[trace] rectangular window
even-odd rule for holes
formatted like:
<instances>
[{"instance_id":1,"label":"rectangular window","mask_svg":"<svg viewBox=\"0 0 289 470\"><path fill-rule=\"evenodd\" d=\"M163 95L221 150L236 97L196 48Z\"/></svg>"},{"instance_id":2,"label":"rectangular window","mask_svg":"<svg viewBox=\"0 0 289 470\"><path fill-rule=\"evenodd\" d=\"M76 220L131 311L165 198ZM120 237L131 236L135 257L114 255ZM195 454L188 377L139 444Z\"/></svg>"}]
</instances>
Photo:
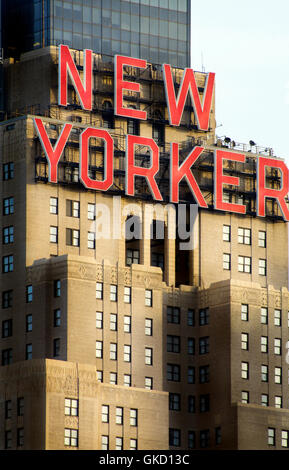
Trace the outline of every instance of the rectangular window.
<instances>
[{"instance_id":1,"label":"rectangular window","mask_svg":"<svg viewBox=\"0 0 289 470\"><path fill-rule=\"evenodd\" d=\"M137 450L137 439L130 439L130 450Z\"/></svg>"},{"instance_id":2,"label":"rectangular window","mask_svg":"<svg viewBox=\"0 0 289 470\"><path fill-rule=\"evenodd\" d=\"M123 450L123 438L121 437L116 437L115 451L116 450Z\"/></svg>"},{"instance_id":3,"label":"rectangular window","mask_svg":"<svg viewBox=\"0 0 289 470\"><path fill-rule=\"evenodd\" d=\"M249 335L246 333L241 333L241 349L244 350L248 350L249 348Z\"/></svg>"},{"instance_id":4,"label":"rectangular window","mask_svg":"<svg viewBox=\"0 0 289 470\"><path fill-rule=\"evenodd\" d=\"M58 327L61 326L61 310L59 309L55 309L54 312L54 322L53 320L54 327Z\"/></svg>"},{"instance_id":5,"label":"rectangular window","mask_svg":"<svg viewBox=\"0 0 289 470\"><path fill-rule=\"evenodd\" d=\"M6 338L12 336L12 319L7 319L9 320L4 320L2 323L2 338Z\"/></svg>"},{"instance_id":6,"label":"rectangular window","mask_svg":"<svg viewBox=\"0 0 289 470\"><path fill-rule=\"evenodd\" d=\"M78 447L78 430L75 429L65 428L64 433L64 444L65 446L74 447Z\"/></svg>"},{"instance_id":7,"label":"rectangular window","mask_svg":"<svg viewBox=\"0 0 289 470\"><path fill-rule=\"evenodd\" d=\"M17 428L17 447L23 447L24 445L24 428Z\"/></svg>"},{"instance_id":8,"label":"rectangular window","mask_svg":"<svg viewBox=\"0 0 289 470\"><path fill-rule=\"evenodd\" d=\"M262 336L261 339L261 352L266 353L268 353L268 337L266 336Z\"/></svg>"},{"instance_id":9,"label":"rectangular window","mask_svg":"<svg viewBox=\"0 0 289 470\"><path fill-rule=\"evenodd\" d=\"M152 307L152 301L153 299L152 294L152 290L150 290L146 289L145 292L145 306Z\"/></svg>"},{"instance_id":10,"label":"rectangular window","mask_svg":"<svg viewBox=\"0 0 289 470\"><path fill-rule=\"evenodd\" d=\"M26 303L29 303L33 301L33 286L31 285L27 285L26 288Z\"/></svg>"},{"instance_id":11,"label":"rectangular window","mask_svg":"<svg viewBox=\"0 0 289 470\"><path fill-rule=\"evenodd\" d=\"M10 400L6 400L5 403L5 419L10 419L12 416L12 401Z\"/></svg>"},{"instance_id":12,"label":"rectangular window","mask_svg":"<svg viewBox=\"0 0 289 470\"><path fill-rule=\"evenodd\" d=\"M124 362L131 362L131 346L129 345L124 345Z\"/></svg>"},{"instance_id":13,"label":"rectangular window","mask_svg":"<svg viewBox=\"0 0 289 470\"><path fill-rule=\"evenodd\" d=\"M79 218L80 214L80 203L79 201L67 200L67 216L72 217Z\"/></svg>"},{"instance_id":14,"label":"rectangular window","mask_svg":"<svg viewBox=\"0 0 289 470\"><path fill-rule=\"evenodd\" d=\"M130 304L131 302L131 287L124 287L124 303L126 303Z\"/></svg>"},{"instance_id":15,"label":"rectangular window","mask_svg":"<svg viewBox=\"0 0 289 470\"><path fill-rule=\"evenodd\" d=\"M117 360L117 344L115 343L110 343L110 359L113 360Z\"/></svg>"},{"instance_id":16,"label":"rectangular window","mask_svg":"<svg viewBox=\"0 0 289 470\"><path fill-rule=\"evenodd\" d=\"M181 407L181 395L177 393L169 393L169 410L178 411L180 411Z\"/></svg>"},{"instance_id":17,"label":"rectangular window","mask_svg":"<svg viewBox=\"0 0 289 470\"><path fill-rule=\"evenodd\" d=\"M110 372L110 384L112 384L116 385L117 383L117 373L113 372Z\"/></svg>"},{"instance_id":18,"label":"rectangular window","mask_svg":"<svg viewBox=\"0 0 289 470\"><path fill-rule=\"evenodd\" d=\"M13 290L9 290L7 291L3 291L2 294L2 308L4 309L12 307L13 297Z\"/></svg>"},{"instance_id":19,"label":"rectangular window","mask_svg":"<svg viewBox=\"0 0 289 470\"><path fill-rule=\"evenodd\" d=\"M259 275L266 276L267 274L266 260L264 259L259 259Z\"/></svg>"},{"instance_id":20,"label":"rectangular window","mask_svg":"<svg viewBox=\"0 0 289 470\"><path fill-rule=\"evenodd\" d=\"M4 256L2 259L2 272L4 273L13 272L14 266L14 259L13 255L7 255L9 256Z\"/></svg>"},{"instance_id":21,"label":"rectangular window","mask_svg":"<svg viewBox=\"0 0 289 470\"><path fill-rule=\"evenodd\" d=\"M281 339L279 338L275 338L274 341L274 354L277 355L281 355Z\"/></svg>"},{"instance_id":22,"label":"rectangular window","mask_svg":"<svg viewBox=\"0 0 289 470\"><path fill-rule=\"evenodd\" d=\"M96 358L102 358L103 356L103 342L101 341L96 341Z\"/></svg>"},{"instance_id":23,"label":"rectangular window","mask_svg":"<svg viewBox=\"0 0 289 470\"><path fill-rule=\"evenodd\" d=\"M191 309L189 309L187 313L187 325L190 326L194 327L195 325L195 311Z\"/></svg>"},{"instance_id":24,"label":"rectangular window","mask_svg":"<svg viewBox=\"0 0 289 470\"><path fill-rule=\"evenodd\" d=\"M242 362L241 365L241 378L245 379L249 379L249 363L247 362Z\"/></svg>"},{"instance_id":25,"label":"rectangular window","mask_svg":"<svg viewBox=\"0 0 289 470\"><path fill-rule=\"evenodd\" d=\"M7 198L3 199L3 215L9 215L14 214L14 198L12 197Z\"/></svg>"},{"instance_id":26,"label":"rectangular window","mask_svg":"<svg viewBox=\"0 0 289 470\"><path fill-rule=\"evenodd\" d=\"M216 445L220 445L222 441L221 434L221 427L216 427L215 430L215 441Z\"/></svg>"},{"instance_id":27,"label":"rectangular window","mask_svg":"<svg viewBox=\"0 0 289 470\"><path fill-rule=\"evenodd\" d=\"M223 256L223 269L226 270L230 270L231 268L231 255L226 253L224 253Z\"/></svg>"},{"instance_id":28,"label":"rectangular window","mask_svg":"<svg viewBox=\"0 0 289 470\"><path fill-rule=\"evenodd\" d=\"M28 314L26 317L26 332L31 332L32 330L32 314Z\"/></svg>"},{"instance_id":29,"label":"rectangular window","mask_svg":"<svg viewBox=\"0 0 289 470\"><path fill-rule=\"evenodd\" d=\"M65 408L65 415L70 416L78 416L78 401L77 399L65 398L65 404L64 402Z\"/></svg>"},{"instance_id":30,"label":"rectangular window","mask_svg":"<svg viewBox=\"0 0 289 470\"><path fill-rule=\"evenodd\" d=\"M117 331L117 314L110 314L110 330L113 331Z\"/></svg>"},{"instance_id":31,"label":"rectangular window","mask_svg":"<svg viewBox=\"0 0 289 470\"><path fill-rule=\"evenodd\" d=\"M14 241L14 226L10 226L8 227L4 227L3 230L3 244L12 244Z\"/></svg>"},{"instance_id":32,"label":"rectangular window","mask_svg":"<svg viewBox=\"0 0 289 470\"><path fill-rule=\"evenodd\" d=\"M264 324L268 324L268 309L265 307L261 307L261 323Z\"/></svg>"},{"instance_id":33,"label":"rectangular window","mask_svg":"<svg viewBox=\"0 0 289 470\"><path fill-rule=\"evenodd\" d=\"M268 445L273 446L275 446L275 429L273 428L268 428Z\"/></svg>"},{"instance_id":34,"label":"rectangular window","mask_svg":"<svg viewBox=\"0 0 289 470\"><path fill-rule=\"evenodd\" d=\"M175 364L167 364L167 380L170 381L180 381L180 366Z\"/></svg>"},{"instance_id":35,"label":"rectangular window","mask_svg":"<svg viewBox=\"0 0 289 470\"><path fill-rule=\"evenodd\" d=\"M3 166L3 181L6 181L14 178L14 163L12 162L8 162L10 163L4 163Z\"/></svg>"},{"instance_id":36,"label":"rectangular window","mask_svg":"<svg viewBox=\"0 0 289 470\"><path fill-rule=\"evenodd\" d=\"M61 281L59 280L54 280L54 297L56 298L61 296Z\"/></svg>"},{"instance_id":37,"label":"rectangular window","mask_svg":"<svg viewBox=\"0 0 289 470\"><path fill-rule=\"evenodd\" d=\"M95 220L95 204L91 203L88 203L88 220Z\"/></svg>"},{"instance_id":38,"label":"rectangular window","mask_svg":"<svg viewBox=\"0 0 289 470\"><path fill-rule=\"evenodd\" d=\"M79 247L80 245L80 231L75 229L71 229L67 228L66 231L66 243L68 246L72 246Z\"/></svg>"},{"instance_id":39,"label":"rectangular window","mask_svg":"<svg viewBox=\"0 0 289 470\"><path fill-rule=\"evenodd\" d=\"M274 376L274 380L276 384L281 384L282 382L282 368L280 367L275 367Z\"/></svg>"},{"instance_id":40,"label":"rectangular window","mask_svg":"<svg viewBox=\"0 0 289 470\"><path fill-rule=\"evenodd\" d=\"M58 227L54 226L50 226L50 243L58 243Z\"/></svg>"},{"instance_id":41,"label":"rectangular window","mask_svg":"<svg viewBox=\"0 0 289 470\"><path fill-rule=\"evenodd\" d=\"M209 323L209 310L210 309L207 308L199 310L199 325L201 326L208 325Z\"/></svg>"},{"instance_id":42,"label":"rectangular window","mask_svg":"<svg viewBox=\"0 0 289 470\"><path fill-rule=\"evenodd\" d=\"M264 382L268 382L268 366L266 365L261 365L261 381Z\"/></svg>"},{"instance_id":43,"label":"rectangular window","mask_svg":"<svg viewBox=\"0 0 289 470\"><path fill-rule=\"evenodd\" d=\"M146 346L145 351L145 364L148 365L153 365L153 349L151 348L147 348Z\"/></svg>"},{"instance_id":44,"label":"rectangular window","mask_svg":"<svg viewBox=\"0 0 289 470\"><path fill-rule=\"evenodd\" d=\"M174 429L170 428L169 431L169 446L176 447L180 447L181 445L181 431L178 429Z\"/></svg>"},{"instance_id":45,"label":"rectangular window","mask_svg":"<svg viewBox=\"0 0 289 470\"><path fill-rule=\"evenodd\" d=\"M247 273L251 273L251 257L239 256L238 257L238 271L241 272Z\"/></svg>"},{"instance_id":46,"label":"rectangular window","mask_svg":"<svg viewBox=\"0 0 289 470\"><path fill-rule=\"evenodd\" d=\"M103 371L99 370L97 370L97 381L101 382L102 384L103 380Z\"/></svg>"},{"instance_id":47,"label":"rectangular window","mask_svg":"<svg viewBox=\"0 0 289 470\"><path fill-rule=\"evenodd\" d=\"M196 445L196 441L195 432L193 431L188 431L188 448L189 450L194 449L195 449Z\"/></svg>"},{"instance_id":48,"label":"rectangular window","mask_svg":"<svg viewBox=\"0 0 289 470\"><path fill-rule=\"evenodd\" d=\"M56 197L50 197L50 213L53 214L58 214L58 198Z\"/></svg>"},{"instance_id":49,"label":"rectangular window","mask_svg":"<svg viewBox=\"0 0 289 470\"><path fill-rule=\"evenodd\" d=\"M146 318L145 321L145 335L148 336L152 336L153 334L153 320L150 318Z\"/></svg>"},{"instance_id":50,"label":"rectangular window","mask_svg":"<svg viewBox=\"0 0 289 470\"><path fill-rule=\"evenodd\" d=\"M19 397L17 400L17 416L24 416L24 397Z\"/></svg>"},{"instance_id":51,"label":"rectangular window","mask_svg":"<svg viewBox=\"0 0 289 470\"><path fill-rule=\"evenodd\" d=\"M195 367L189 366L188 369L188 383L190 384L194 384L195 382Z\"/></svg>"},{"instance_id":52,"label":"rectangular window","mask_svg":"<svg viewBox=\"0 0 289 470\"><path fill-rule=\"evenodd\" d=\"M145 377L145 389L150 390L154 389L153 388L153 378L151 377Z\"/></svg>"},{"instance_id":53,"label":"rectangular window","mask_svg":"<svg viewBox=\"0 0 289 470\"><path fill-rule=\"evenodd\" d=\"M210 379L209 369L209 365L205 365L207 366L203 366L199 367L199 384L208 383Z\"/></svg>"},{"instance_id":54,"label":"rectangular window","mask_svg":"<svg viewBox=\"0 0 289 470\"><path fill-rule=\"evenodd\" d=\"M103 299L103 283L97 282L96 285L96 299L101 299L99 300Z\"/></svg>"},{"instance_id":55,"label":"rectangular window","mask_svg":"<svg viewBox=\"0 0 289 470\"><path fill-rule=\"evenodd\" d=\"M101 449L104 450L108 450L109 448L109 436L105 435L102 435L101 438Z\"/></svg>"},{"instance_id":56,"label":"rectangular window","mask_svg":"<svg viewBox=\"0 0 289 470\"><path fill-rule=\"evenodd\" d=\"M196 412L195 397L196 396L189 395L188 398L188 412L190 413L194 413Z\"/></svg>"},{"instance_id":57,"label":"rectangular window","mask_svg":"<svg viewBox=\"0 0 289 470\"><path fill-rule=\"evenodd\" d=\"M139 264L140 260L140 251L138 250L127 249L126 252L126 264L127 266L131 266L133 264Z\"/></svg>"},{"instance_id":58,"label":"rectangular window","mask_svg":"<svg viewBox=\"0 0 289 470\"><path fill-rule=\"evenodd\" d=\"M251 245L251 229L242 228L238 228L238 243L247 245Z\"/></svg>"},{"instance_id":59,"label":"rectangular window","mask_svg":"<svg viewBox=\"0 0 289 470\"><path fill-rule=\"evenodd\" d=\"M12 363L12 348L7 349L3 350L2 351L2 365L8 365Z\"/></svg>"},{"instance_id":60,"label":"rectangular window","mask_svg":"<svg viewBox=\"0 0 289 470\"><path fill-rule=\"evenodd\" d=\"M275 396L275 408L282 408L282 396Z\"/></svg>"},{"instance_id":61,"label":"rectangular window","mask_svg":"<svg viewBox=\"0 0 289 470\"><path fill-rule=\"evenodd\" d=\"M87 247L90 249L95 249L95 233L93 232L88 232Z\"/></svg>"},{"instance_id":62,"label":"rectangular window","mask_svg":"<svg viewBox=\"0 0 289 470\"><path fill-rule=\"evenodd\" d=\"M117 285L110 285L110 299L111 301L116 302L117 300Z\"/></svg>"},{"instance_id":63,"label":"rectangular window","mask_svg":"<svg viewBox=\"0 0 289 470\"><path fill-rule=\"evenodd\" d=\"M123 423L123 408L121 407L116 407L116 424L122 425Z\"/></svg>"},{"instance_id":64,"label":"rectangular window","mask_svg":"<svg viewBox=\"0 0 289 470\"><path fill-rule=\"evenodd\" d=\"M261 247L266 248L266 232L264 231L259 231L258 238L258 246Z\"/></svg>"},{"instance_id":65,"label":"rectangular window","mask_svg":"<svg viewBox=\"0 0 289 470\"><path fill-rule=\"evenodd\" d=\"M210 443L210 431L208 430L201 430L200 433L200 446L201 448L205 448L209 447Z\"/></svg>"},{"instance_id":66,"label":"rectangular window","mask_svg":"<svg viewBox=\"0 0 289 470\"><path fill-rule=\"evenodd\" d=\"M26 344L26 352L25 359L27 360L31 360L32 358L32 344Z\"/></svg>"},{"instance_id":67,"label":"rectangular window","mask_svg":"<svg viewBox=\"0 0 289 470\"><path fill-rule=\"evenodd\" d=\"M175 307L167 306L167 321L168 323L179 324L180 322L180 311L179 307Z\"/></svg>"},{"instance_id":68,"label":"rectangular window","mask_svg":"<svg viewBox=\"0 0 289 470\"><path fill-rule=\"evenodd\" d=\"M268 407L269 405L269 398L268 394L262 394L261 397L261 406Z\"/></svg>"},{"instance_id":69,"label":"rectangular window","mask_svg":"<svg viewBox=\"0 0 289 470\"><path fill-rule=\"evenodd\" d=\"M241 320L244 321L248 321L249 319L249 306L246 304L242 304L241 307Z\"/></svg>"},{"instance_id":70,"label":"rectangular window","mask_svg":"<svg viewBox=\"0 0 289 470\"><path fill-rule=\"evenodd\" d=\"M98 329L102 329L103 327L103 312L97 311L96 314L96 328Z\"/></svg>"},{"instance_id":71,"label":"rectangular window","mask_svg":"<svg viewBox=\"0 0 289 470\"><path fill-rule=\"evenodd\" d=\"M249 392L247 391L242 391L241 394L241 402L245 404L249 403Z\"/></svg>"},{"instance_id":72,"label":"rectangular window","mask_svg":"<svg viewBox=\"0 0 289 470\"><path fill-rule=\"evenodd\" d=\"M124 374L124 386L131 387L131 375L129 374Z\"/></svg>"},{"instance_id":73,"label":"rectangular window","mask_svg":"<svg viewBox=\"0 0 289 470\"><path fill-rule=\"evenodd\" d=\"M9 431L5 431L5 449L11 449L12 447L12 432L10 429Z\"/></svg>"},{"instance_id":74,"label":"rectangular window","mask_svg":"<svg viewBox=\"0 0 289 470\"><path fill-rule=\"evenodd\" d=\"M194 355L195 353L195 339L193 338L188 338L187 342L188 352L189 355Z\"/></svg>"},{"instance_id":75,"label":"rectangular window","mask_svg":"<svg viewBox=\"0 0 289 470\"><path fill-rule=\"evenodd\" d=\"M274 325L277 326L281 326L281 310L275 309L274 312Z\"/></svg>"},{"instance_id":76,"label":"rectangular window","mask_svg":"<svg viewBox=\"0 0 289 470\"><path fill-rule=\"evenodd\" d=\"M167 352L179 353L180 351L180 338L179 336L167 335Z\"/></svg>"},{"instance_id":77,"label":"rectangular window","mask_svg":"<svg viewBox=\"0 0 289 470\"><path fill-rule=\"evenodd\" d=\"M56 357L60 356L60 338L57 338L53 340L53 356Z\"/></svg>"},{"instance_id":78,"label":"rectangular window","mask_svg":"<svg viewBox=\"0 0 289 470\"><path fill-rule=\"evenodd\" d=\"M131 333L131 316L124 316L124 332L127 333Z\"/></svg>"},{"instance_id":79,"label":"rectangular window","mask_svg":"<svg viewBox=\"0 0 289 470\"><path fill-rule=\"evenodd\" d=\"M138 413L137 409L130 409L130 426L138 426L137 417L138 417Z\"/></svg>"},{"instance_id":80,"label":"rectangular window","mask_svg":"<svg viewBox=\"0 0 289 470\"><path fill-rule=\"evenodd\" d=\"M109 406L107 405L102 405L102 422L104 423L108 423L109 421Z\"/></svg>"},{"instance_id":81,"label":"rectangular window","mask_svg":"<svg viewBox=\"0 0 289 470\"><path fill-rule=\"evenodd\" d=\"M289 447L288 445L289 431L285 430L282 430L281 433L281 446L287 448Z\"/></svg>"},{"instance_id":82,"label":"rectangular window","mask_svg":"<svg viewBox=\"0 0 289 470\"><path fill-rule=\"evenodd\" d=\"M228 225L223 225L223 241L230 242L231 240L231 227Z\"/></svg>"}]
</instances>

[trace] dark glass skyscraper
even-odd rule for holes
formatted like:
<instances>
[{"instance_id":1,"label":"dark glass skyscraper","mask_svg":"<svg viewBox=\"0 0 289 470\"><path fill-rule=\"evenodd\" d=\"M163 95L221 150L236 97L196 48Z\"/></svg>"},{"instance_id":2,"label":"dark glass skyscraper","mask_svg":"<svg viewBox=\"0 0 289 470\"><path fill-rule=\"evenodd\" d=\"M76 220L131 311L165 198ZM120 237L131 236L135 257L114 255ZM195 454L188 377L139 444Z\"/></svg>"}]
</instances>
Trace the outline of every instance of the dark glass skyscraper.
<instances>
[{"instance_id":1,"label":"dark glass skyscraper","mask_svg":"<svg viewBox=\"0 0 289 470\"><path fill-rule=\"evenodd\" d=\"M167 63L182 68L190 66L190 0L33 0L3 0L2 12L3 42L5 56L17 57L20 53L50 45L65 44L75 49L91 49L104 55L110 55L121 54L145 59L150 62L158 64Z\"/></svg>"}]
</instances>

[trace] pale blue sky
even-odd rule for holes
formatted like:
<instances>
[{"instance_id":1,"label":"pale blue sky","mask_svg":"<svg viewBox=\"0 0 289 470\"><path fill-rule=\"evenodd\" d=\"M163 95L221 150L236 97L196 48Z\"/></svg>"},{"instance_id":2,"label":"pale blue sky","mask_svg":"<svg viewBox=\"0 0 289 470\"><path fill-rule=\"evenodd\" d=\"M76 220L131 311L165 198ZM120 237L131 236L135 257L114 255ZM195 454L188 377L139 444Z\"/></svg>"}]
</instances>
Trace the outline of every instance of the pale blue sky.
<instances>
[{"instance_id":1,"label":"pale blue sky","mask_svg":"<svg viewBox=\"0 0 289 470\"><path fill-rule=\"evenodd\" d=\"M286 159L289 165L289 0L243 0L239 2L232 0L206 0L206 2L196 2L192 0L192 69L202 71L202 61L206 72L216 72L216 118L218 127L216 133L220 136L226 135L238 142L247 143L252 139L260 146L273 148L276 156Z\"/></svg>"}]
</instances>

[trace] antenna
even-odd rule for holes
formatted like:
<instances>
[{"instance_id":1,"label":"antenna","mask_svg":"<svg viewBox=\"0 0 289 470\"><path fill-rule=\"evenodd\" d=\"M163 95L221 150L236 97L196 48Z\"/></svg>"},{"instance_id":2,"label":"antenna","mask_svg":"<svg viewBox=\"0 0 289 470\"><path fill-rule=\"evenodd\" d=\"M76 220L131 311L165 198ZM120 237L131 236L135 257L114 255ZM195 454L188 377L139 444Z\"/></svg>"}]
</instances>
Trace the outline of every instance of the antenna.
<instances>
[{"instance_id":1,"label":"antenna","mask_svg":"<svg viewBox=\"0 0 289 470\"><path fill-rule=\"evenodd\" d=\"M204 62L203 57L203 51L201 51L201 61L202 67L201 65L202 71L203 72L205 72Z\"/></svg>"}]
</instances>

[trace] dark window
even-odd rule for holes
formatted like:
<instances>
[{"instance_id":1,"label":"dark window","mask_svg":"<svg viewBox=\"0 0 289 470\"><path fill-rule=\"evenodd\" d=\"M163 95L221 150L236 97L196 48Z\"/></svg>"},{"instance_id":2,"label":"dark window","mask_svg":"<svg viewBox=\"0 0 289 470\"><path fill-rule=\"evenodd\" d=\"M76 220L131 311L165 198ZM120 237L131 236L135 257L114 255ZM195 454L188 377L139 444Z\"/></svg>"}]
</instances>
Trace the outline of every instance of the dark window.
<instances>
[{"instance_id":1,"label":"dark window","mask_svg":"<svg viewBox=\"0 0 289 470\"><path fill-rule=\"evenodd\" d=\"M178 353L180 352L180 338L179 336L167 335L167 352L171 352Z\"/></svg>"},{"instance_id":2,"label":"dark window","mask_svg":"<svg viewBox=\"0 0 289 470\"><path fill-rule=\"evenodd\" d=\"M31 360L32 358L32 344L27 344L26 347L26 360Z\"/></svg>"},{"instance_id":3,"label":"dark window","mask_svg":"<svg viewBox=\"0 0 289 470\"><path fill-rule=\"evenodd\" d=\"M205 365L207 366L201 366L199 369L199 380L200 384L207 383L209 382L209 365Z\"/></svg>"},{"instance_id":4,"label":"dark window","mask_svg":"<svg viewBox=\"0 0 289 470\"><path fill-rule=\"evenodd\" d=\"M189 309L187 315L187 325L190 326L195 326L195 311L191 309Z\"/></svg>"},{"instance_id":5,"label":"dark window","mask_svg":"<svg viewBox=\"0 0 289 470\"><path fill-rule=\"evenodd\" d=\"M2 365L8 365L12 363L12 348L7 349L3 350L2 351Z\"/></svg>"},{"instance_id":6,"label":"dark window","mask_svg":"<svg viewBox=\"0 0 289 470\"><path fill-rule=\"evenodd\" d=\"M221 427L216 427L215 430L215 441L216 445L217 445L221 444Z\"/></svg>"},{"instance_id":7,"label":"dark window","mask_svg":"<svg viewBox=\"0 0 289 470\"><path fill-rule=\"evenodd\" d=\"M12 415L12 401L10 400L6 400L5 403L5 419L10 419Z\"/></svg>"},{"instance_id":8,"label":"dark window","mask_svg":"<svg viewBox=\"0 0 289 470\"><path fill-rule=\"evenodd\" d=\"M3 215L10 215L14 213L14 198L12 197L8 197L10 198L5 198L3 201Z\"/></svg>"},{"instance_id":9,"label":"dark window","mask_svg":"<svg viewBox=\"0 0 289 470\"><path fill-rule=\"evenodd\" d=\"M12 336L12 319L7 319L9 320L4 320L2 323L2 338L6 338Z\"/></svg>"},{"instance_id":10,"label":"dark window","mask_svg":"<svg viewBox=\"0 0 289 470\"><path fill-rule=\"evenodd\" d=\"M175 447L180 447L181 443L181 431L178 429L174 429L170 428L169 431L169 445Z\"/></svg>"},{"instance_id":11,"label":"dark window","mask_svg":"<svg viewBox=\"0 0 289 470\"><path fill-rule=\"evenodd\" d=\"M61 281L59 280L55 280L54 283L54 297L60 297L61 295Z\"/></svg>"},{"instance_id":12,"label":"dark window","mask_svg":"<svg viewBox=\"0 0 289 470\"><path fill-rule=\"evenodd\" d=\"M210 434L209 430L201 430L200 433L200 447L203 448L209 447L210 443Z\"/></svg>"},{"instance_id":13,"label":"dark window","mask_svg":"<svg viewBox=\"0 0 289 470\"><path fill-rule=\"evenodd\" d=\"M5 273L12 272L14 268L14 259L13 255L7 255L2 258L2 272Z\"/></svg>"},{"instance_id":14,"label":"dark window","mask_svg":"<svg viewBox=\"0 0 289 470\"><path fill-rule=\"evenodd\" d=\"M18 428L17 431L17 447L23 447L24 445L24 429L22 428Z\"/></svg>"},{"instance_id":15,"label":"dark window","mask_svg":"<svg viewBox=\"0 0 289 470\"><path fill-rule=\"evenodd\" d=\"M3 291L2 294L2 307L3 309L7 308L12 307L13 295L13 290L8 290L10 291Z\"/></svg>"},{"instance_id":16,"label":"dark window","mask_svg":"<svg viewBox=\"0 0 289 470\"><path fill-rule=\"evenodd\" d=\"M209 353L209 337L203 337L199 339L199 354L202 355Z\"/></svg>"},{"instance_id":17,"label":"dark window","mask_svg":"<svg viewBox=\"0 0 289 470\"><path fill-rule=\"evenodd\" d=\"M128 119L127 122L127 133L133 135L139 135L140 130L139 121L134 119Z\"/></svg>"},{"instance_id":18,"label":"dark window","mask_svg":"<svg viewBox=\"0 0 289 470\"><path fill-rule=\"evenodd\" d=\"M58 327L61 326L61 310L59 309L55 309L54 312L54 327Z\"/></svg>"},{"instance_id":19,"label":"dark window","mask_svg":"<svg viewBox=\"0 0 289 470\"><path fill-rule=\"evenodd\" d=\"M195 404L195 396L193 396L189 395L188 398L188 412L191 413L195 413L196 409Z\"/></svg>"},{"instance_id":20,"label":"dark window","mask_svg":"<svg viewBox=\"0 0 289 470\"><path fill-rule=\"evenodd\" d=\"M195 367L189 366L188 369L188 383L190 384L194 384L195 382Z\"/></svg>"},{"instance_id":21,"label":"dark window","mask_svg":"<svg viewBox=\"0 0 289 470\"><path fill-rule=\"evenodd\" d=\"M26 288L26 302L28 303L32 302L33 298L33 286L31 285L27 285Z\"/></svg>"},{"instance_id":22,"label":"dark window","mask_svg":"<svg viewBox=\"0 0 289 470\"><path fill-rule=\"evenodd\" d=\"M58 357L60 354L60 339L58 338L53 340L53 355L54 357Z\"/></svg>"},{"instance_id":23,"label":"dark window","mask_svg":"<svg viewBox=\"0 0 289 470\"><path fill-rule=\"evenodd\" d=\"M180 411L181 407L181 395L177 393L169 393L169 410Z\"/></svg>"},{"instance_id":24,"label":"dark window","mask_svg":"<svg viewBox=\"0 0 289 470\"><path fill-rule=\"evenodd\" d=\"M170 323L179 324L180 322L180 311L179 307L175 307L167 306L167 322Z\"/></svg>"},{"instance_id":25,"label":"dark window","mask_svg":"<svg viewBox=\"0 0 289 470\"><path fill-rule=\"evenodd\" d=\"M195 449L196 445L196 443L195 432L193 431L188 431L188 449Z\"/></svg>"},{"instance_id":26,"label":"dark window","mask_svg":"<svg viewBox=\"0 0 289 470\"><path fill-rule=\"evenodd\" d=\"M23 416L24 414L24 397L19 397L17 400L17 416Z\"/></svg>"},{"instance_id":27,"label":"dark window","mask_svg":"<svg viewBox=\"0 0 289 470\"><path fill-rule=\"evenodd\" d=\"M210 409L210 397L207 393L206 395L200 395L200 412L208 412Z\"/></svg>"},{"instance_id":28,"label":"dark window","mask_svg":"<svg viewBox=\"0 0 289 470\"><path fill-rule=\"evenodd\" d=\"M180 366L175 364L167 364L167 380L170 381L180 381Z\"/></svg>"},{"instance_id":29,"label":"dark window","mask_svg":"<svg viewBox=\"0 0 289 470\"><path fill-rule=\"evenodd\" d=\"M201 326L208 325L209 323L209 309L207 308L203 309L202 308L199 312L199 325Z\"/></svg>"},{"instance_id":30,"label":"dark window","mask_svg":"<svg viewBox=\"0 0 289 470\"><path fill-rule=\"evenodd\" d=\"M195 339L193 338L188 338L188 354L190 355L194 355L195 353Z\"/></svg>"},{"instance_id":31,"label":"dark window","mask_svg":"<svg viewBox=\"0 0 289 470\"><path fill-rule=\"evenodd\" d=\"M6 181L14 178L14 163L12 162L7 163L3 164L3 180Z\"/></svg>"},{"instance_id":32,"label":"dark window","mask_svg":"<svg viewBox=\"0 0 289 470\"><path fill-rule=\"evenodd\" d=\"M12 431L10 430L5 432L5 449L9 449L12 448Z\"/></svg>"},{"instance_id":33,"label":"dark window","mask_svg":"<svg viewBox=\"0 0 289 470\"><path fill-rule=\"evenodd\" d=\"M26 317L26 332L28 332L32 331L32 314L28 314Z\"/></svg>"},{"instance_id":34,"label":"dark window","mask_svg":"<svg viewBox=\"0 0 289 470\"><path fill-rule=\"evenodd\" d=\"M14 226L10 226L8 227L4 227L3 230L3 244L10 244L14 242Z\"/></svg>"}]
</instances>

